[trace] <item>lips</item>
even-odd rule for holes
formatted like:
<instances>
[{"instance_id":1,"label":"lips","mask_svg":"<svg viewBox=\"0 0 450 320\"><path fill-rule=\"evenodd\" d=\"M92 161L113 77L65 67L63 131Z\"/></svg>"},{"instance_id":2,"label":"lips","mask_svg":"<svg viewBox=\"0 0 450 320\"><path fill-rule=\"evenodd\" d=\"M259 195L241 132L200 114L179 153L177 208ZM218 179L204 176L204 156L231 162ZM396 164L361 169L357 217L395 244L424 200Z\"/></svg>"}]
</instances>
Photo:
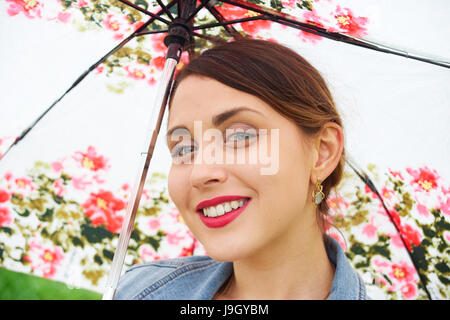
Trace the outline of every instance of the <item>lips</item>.
<instances>
[{"instance_id":1,"label":"lips","mask_svg":"<svg viewBox=\"0 0 450 320\"><path fill-rule=\"evenodd\" d=\"M196 210L198 213L201 209L212 206L215 206L224 202L243 199L248 199L248 197L235 195L231 195L227 196L222 196L206 200L201 202L197 205Z\"/></svg>"},{"instance_id":2,"label":"lips","mask_svg":"<svg viewBox=\"0 0 450 320\"><path fill-rule=\"evenodd\" d=\"M244 211L251 201L251 198L243 196L222 196L200 202L196 208L201 220L207 227L212 228L218 228L223 227L230 223L238 217ZM247 199L247 202L241 207L225 214L217 217L208 217L203 214L202 209L207 207L214 206L227 201L239 200L240 199Z\"/></svg>"}]
</instances>

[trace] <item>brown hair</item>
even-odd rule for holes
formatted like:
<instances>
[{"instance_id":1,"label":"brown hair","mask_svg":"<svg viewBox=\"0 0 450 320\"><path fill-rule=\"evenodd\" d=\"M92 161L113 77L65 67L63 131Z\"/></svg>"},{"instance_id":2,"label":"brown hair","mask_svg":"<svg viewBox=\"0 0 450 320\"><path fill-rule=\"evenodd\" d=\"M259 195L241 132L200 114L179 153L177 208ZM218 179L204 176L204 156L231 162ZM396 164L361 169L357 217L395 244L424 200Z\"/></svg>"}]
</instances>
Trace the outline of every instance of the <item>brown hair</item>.
<instances>
[{"instance_id":1,"label":"brown hair","mask_svg":"<svg viewBox=\"0 0 450 320\"><path fill-rule=\"evenodd\" d=\"M312 136L319 132L323 124L331 121L336 123L342 127L342 121L338 113L332 96L324 80L318 71L302 57L292 50L282 45L268 41L252 39L245 39L227 43L207 50L198 57L194 59L178 73L174 82L169 103L169 109L177 86L182 80L191 75L205 76L216 80L228 86L253 95L259 98L269 105L280 114L293 122L306 134ZM344 150L337 166L330 176L322 182L324 195L328 196L332 188L340 182L343 173L345 152ZM319 228L324 232L325 217L328 213L329 208L326 201L322 201L317 210Z\"/></svg>"}]
</instances>

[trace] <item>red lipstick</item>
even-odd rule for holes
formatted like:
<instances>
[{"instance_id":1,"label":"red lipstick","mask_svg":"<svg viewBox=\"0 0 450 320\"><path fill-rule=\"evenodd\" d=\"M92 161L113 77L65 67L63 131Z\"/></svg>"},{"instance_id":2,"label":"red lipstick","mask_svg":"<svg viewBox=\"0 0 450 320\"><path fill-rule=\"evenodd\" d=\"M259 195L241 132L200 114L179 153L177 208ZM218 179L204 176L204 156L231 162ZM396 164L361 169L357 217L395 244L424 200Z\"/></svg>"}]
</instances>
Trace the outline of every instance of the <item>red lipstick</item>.
<instances>
[{"instance_id":1,"label":"red lipstick","mask_svg":"<svg viewBox=\"0 0 450 320\"><path fill-rule=\"evenodd\" d=\"M246 208L251 200L252 199L247 197L241 196L222 196L200 202L197 206L197 212L199 215L201 220L207 227L212 228L218 228L223 227L231 222L239 216ZM203 214L202 209L206 207L213 206L217 205L224 202L236 200L240 200L241 199L246 199L247 201L243 206L225 214L221 216L215 217L208 217Z\"/></svg>"}]
</instances>

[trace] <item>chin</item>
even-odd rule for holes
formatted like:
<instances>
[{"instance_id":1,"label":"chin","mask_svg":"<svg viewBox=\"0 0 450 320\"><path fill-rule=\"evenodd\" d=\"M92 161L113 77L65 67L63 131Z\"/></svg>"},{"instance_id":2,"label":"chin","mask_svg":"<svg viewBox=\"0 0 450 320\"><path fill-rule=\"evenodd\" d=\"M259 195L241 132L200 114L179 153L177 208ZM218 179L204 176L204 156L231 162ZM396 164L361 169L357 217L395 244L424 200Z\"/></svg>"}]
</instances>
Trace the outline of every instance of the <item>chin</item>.
<instances>
[{"instance_id":1,"label":"chin","mask_svg":"<svg viewBox=\"0 0 450 320\"><path fill-rule=\"evenodd\" d=\"M240 260L248 256L251 251L238 243L222 242L217 241L216 244L209 239L204 242L200 241L202 244L208 256L217 261L227 262L231 262L235 261Z\"/></svg>"}]
</instances>

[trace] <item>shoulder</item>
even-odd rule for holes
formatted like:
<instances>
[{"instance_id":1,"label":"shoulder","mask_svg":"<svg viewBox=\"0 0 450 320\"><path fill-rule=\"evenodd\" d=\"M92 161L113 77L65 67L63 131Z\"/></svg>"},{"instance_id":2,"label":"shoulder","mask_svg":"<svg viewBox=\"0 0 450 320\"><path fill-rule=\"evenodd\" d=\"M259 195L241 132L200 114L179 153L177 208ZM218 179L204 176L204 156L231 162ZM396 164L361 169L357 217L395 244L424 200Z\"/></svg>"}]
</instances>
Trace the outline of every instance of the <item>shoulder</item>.
<instances>
[{"instance_id":1,"label":"shoulder","mask_svg":"<svg viewBox=\"0 0 450 320\"><path fill-rule=\"evenodd\" d=\"M121 278L115 295L115 299L136 299L140 300L145 299L207 299L209 295L214 294L217 285L223 283L232 272L232 265L228 263L216 261L207 256L192 256L186 257L154 261L134 266L128 269Z\"/></svg>"}]
</instances>

